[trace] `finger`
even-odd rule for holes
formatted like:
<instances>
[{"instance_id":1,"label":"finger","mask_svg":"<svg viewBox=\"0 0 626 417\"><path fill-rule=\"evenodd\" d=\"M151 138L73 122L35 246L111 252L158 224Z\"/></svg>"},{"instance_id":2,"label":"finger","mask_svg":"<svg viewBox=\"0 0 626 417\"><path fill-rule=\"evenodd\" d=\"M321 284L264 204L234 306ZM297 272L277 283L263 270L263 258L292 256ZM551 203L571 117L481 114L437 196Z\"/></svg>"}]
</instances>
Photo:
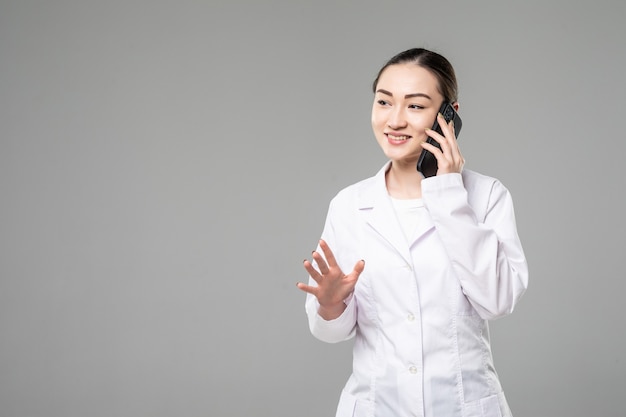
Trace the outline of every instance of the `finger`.
<instances>
[{"instance_id":1,"label":"finger","mask_svg":"<svg viewBox=\"0 0 626 417\"><path fill-rule=\"evenodd\" d=\"M320 284L323 278L322 276L313 266L308 260L303 261L303 265L305 269L313 280L318 283L318 286Z\"/></svg>"},{"instance_id":2,"label":"finger","mask_svg":"<svg viewBox=\"0 0 626 417\"><path fill-rule=\"evenodd\" d=\"M439 142L442 147L444 154L446 154L449 152L453 152L457 144L456 138L454 130L454 120L449 121L451 122L446 122L444 117L439 112L438 116L438 121L443 134L443 140Z\"/></svg>"},{"instance_id":3,"label":"finger","mask_svg":"<svg viewBox=\"0 0 626 417\"><path fill-rule=\"evenodd\" d=\"M447 145L442 146L443 150L438 148L433 145L426 142L424 142L420 145L425 149L431 152L437 160L438 168L438 173L461 172L465 162L458 145L450 149Z\"/></svg>"},{"instance_id":4,"label":"finger","mask_svg":"<svg viewBox=\"0 0 626 417\"><path fill-rule=\"evenodd\" d=\"M346 276L346 281L345 281L349 286L350 291L352 292L360 276L360 275L363 271L365 266L365 261L363 260L359 260L355 265L352 271L349 275Z\"/></svg>"},{"instance_id":5,"label":"finger","mask_svg":"<svg viewBox=\"0 0 626 417\"><path fill-rule=\"evenodd\" d=\"M437 144L433 144L433 146L436 146L444 155L448 153L450 149L448 142L450 140L437 131L426 127L425 131L427 135L433 140L437 142Z\"/></svg>"},{"instance_id":6,"label":"finger","mask_svg":"<svg viewBox=\"0 0 626 417\"><path fill-rule=\"evenodd\" d=\"M449 133L450 134L446 136L449 136L450 142L453 146L453 148L458 146L458 142L456 136L454 123L454 119L452 120L451 120L447 126L447 129Z\"/></svg>"},{"instance_id":7,"label":"finger","mask_svg":"<svg viewBox=\"0 0 626 417\"><path fill-rule=\"evenodd\" d=\"M430 128L425 128L425 132L427 136L433 139L439 143L440 143L445 140L445 137L437 131Z\"/></svg>"},{"instance_id":8,"label":"finger","mask_svg":"<svg viewBox=\"0 0 626 417\"><path fill-rule=\"evenodd\" d=\"M443 156L443 152L441 149L434 145L430 143L426 142L422 142L421 145L422 147L430 152L434 155L438 162Z\"/></svg>"},{"instance_id":9,"label":"finger","mask_svg":"<svg viewBox=\"0 0 626 417\"><path fill-rule=\"evenodd\" d=\"M447 123L445 122L445 118L440 114L437 115L442 131L444 134L444 140L440 142L444 156L449 159L450 163L455 166L462 166L462 157L455 134L454 119Z\"/></svg>"},{"instance_id":10,"label":"finger","mask_svg":"<svg viewBox=\"0 0 626 417\"><path fill-rule=\"evenodd\" d=\"M454 120L451 120L447 128L450 130L450 152L452 159L453 164L457 167L460 172L465 162L460 150L460 148L454 132L455 132L454 127Z\"/></svg>"},{"instance_id":11,"label":"finger","mask_svg":"<svg viewBox=\"0 0 626 417\"><path fill-rule=\"evenodd\" d=\"M455 140L454 121L453 119L448 122L446 121L444 116L440 113L439 113L437 117L438 117L438 121L442 131L444 137L449 140Z\"/></svg>"},{"instance_id":12,"label":"finger","mask_svg":"<svg viewBox=\"0 0 626 417\"><path fill-rule=\"evenodd\" d=\"M317 287L307 285L303 283L299 282L296 285L298 289L299 289L307 293L315 296L316 295Z\"/></svg>"},{"instance_id":13,"label":"finger","mask_svg":"<svg viewBox=\"0 0 626 417\"><path fill-rule=\"evenodd\" d=\"M357 262L354 267L353 272L355 275L357 279L364 270L365 265L365 261L363 260L361 260Z\"/></svg>"},{"instance_id":14,"label":"finger","mask_svg":"<svg viewBox=\"0 0 626 417\"><path fill-rule=\"evenodd\" d=\"M438 153L440 156L443 152L443 148L441 148L441 143L445 142L445 138L435 130L426 127L425 131L427 135L431 140L427 140L421 143L422 147L432 153L439 162Z\"/></svg>"},{"instance_id":15,"label":"finger","mask_svg":"<svg viewBox=\"0 0 626 417\"><path fill-rule=\"evenodd\" d=\"M460 148L456 143L451 149L451 153L452 159L455 165L462 167L464 163L464 159L461 153Z\"/></svg>"},{"instance_id":16,"label":"finger","mask_svg":"<svg viewBox=\"0 0 626 417\"><path fill-rule=\"evenodd\" d=\"M438 119L443 135L443 140L439 142L442 147L444 154L446 154L453 149L456 142L456 138L454 132L453 123L453 119L449 123L445 121L445 119L440 113Z\"/></svg>"},{"instance_id":17,"label":"finger","mask_svg":"<svg viewBox=\"0 0 626 417\"><path fill-rule=\"evenodd\" d=\"M319 253L314 251L312 254L312 257L316 264L317 264L319 271L322 275L326 275L329 271L329 267L324 259Z\"/></svg>"},{"instance_id":18,"label":"finger","mask_svg":"<svg viewBox=\"0 0 626 417\"><path fill-rule=\"evenodd\" d=\"M437 175L451 172L451 168L452 163L451 159L448 155L449 155L449 149L447 155L441 150L433 145L426 142L421 143L423 148L429 151L433 154L437 161Z\"/></svg>"},{"instance_id":19,"label":"finger","mask_svg":"<svg viewBox=\"0 0 626 417\"><path fill-rule=\"evenodd\" d=\"M320 240L319 244L323 252L329 267L333 267L337 266L336 260L333 253L328 245L324 240Z\"/></svg>"}]
</instances>

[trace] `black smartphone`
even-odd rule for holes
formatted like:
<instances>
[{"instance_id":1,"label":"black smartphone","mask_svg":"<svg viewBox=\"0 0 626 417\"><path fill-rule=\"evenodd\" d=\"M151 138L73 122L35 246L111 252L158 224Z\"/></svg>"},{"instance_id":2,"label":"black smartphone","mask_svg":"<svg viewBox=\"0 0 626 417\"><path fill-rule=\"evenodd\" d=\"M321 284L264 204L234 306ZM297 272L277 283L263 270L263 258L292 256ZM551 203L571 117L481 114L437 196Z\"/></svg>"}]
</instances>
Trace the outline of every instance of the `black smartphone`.
<instances>
[{"instance_id":1,"label":"black smartphone","mask_svg":"<svg viewBox=\"0 0 626 417\"><path fill-rule=\"evenodd\" d=\"M427 178L436 175L438 167L436 157L429 151L425 149L421 153L417 165L417 170L423 174ZM461 119L450 102L444 102L439 111L444 117L447 124L452 120L454 120L455 137L458 139L462 124ZM441 128L438 122L438 118L436 118L432 129L433 130L443 135ZM441 149L440 145L437 141L430 137L427 137L427 142Z\"/></svg>"}]
</instances>

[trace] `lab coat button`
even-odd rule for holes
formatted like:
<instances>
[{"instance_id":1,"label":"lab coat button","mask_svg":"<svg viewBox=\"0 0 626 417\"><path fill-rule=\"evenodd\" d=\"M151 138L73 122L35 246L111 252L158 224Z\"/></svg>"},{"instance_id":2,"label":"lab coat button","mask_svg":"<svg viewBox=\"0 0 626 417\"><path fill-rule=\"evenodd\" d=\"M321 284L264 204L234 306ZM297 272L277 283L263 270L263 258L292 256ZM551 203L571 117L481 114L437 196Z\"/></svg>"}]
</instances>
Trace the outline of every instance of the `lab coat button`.
<instances>
[{"instance_id":1,"label":"lab coat button","mask_svg":"<svg viewBox=\"0 0 626 417\"><path fill-rule=\"evenodd\" d=\"M417 368L414 366L410 366L409 368L409 372L412 374L416 374L417 372Z\"/></svg>"},{"instance_id":2,"label":"lab coat button","mask_svg":"<svg viewBox=\"0 0 626 417\"><path fill-rule=\"evenodd\" d=\"M411 313L409 313L407 317L407 319L410 323L411 322L415 320L415 316Z\"/></svg>"}]
</instances>

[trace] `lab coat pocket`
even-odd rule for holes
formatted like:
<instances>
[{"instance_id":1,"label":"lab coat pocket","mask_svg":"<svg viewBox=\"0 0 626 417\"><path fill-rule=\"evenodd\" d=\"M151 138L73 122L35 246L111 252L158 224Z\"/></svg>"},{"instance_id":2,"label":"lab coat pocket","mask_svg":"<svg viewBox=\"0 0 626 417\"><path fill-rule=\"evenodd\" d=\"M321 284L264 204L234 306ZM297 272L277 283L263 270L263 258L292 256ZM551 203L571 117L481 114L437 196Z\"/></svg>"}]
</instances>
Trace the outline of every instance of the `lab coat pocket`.
<instances>
[{"instance_id":1,"label":"lab coat pocket","mask_svg":"<svg viewBox=\"0 0 626 417\"><path fill-rule=\"evenodd\" d=\"M368 401L357 399L357 397L344 390L341 395L337 410L336 417L368 417L373 416L372 410L373 412L372 404Z\"/></svg>"},{"instance_id":2,"label":"lab coat pocket","mask_svg":"<svg viewBox=\"0 0 626 417\"><path fill-rule=\"evenodd\" d=\"M508 406L506 406L506 402L501 402L503 396L496 394L497 395L492 395L470 403L466 403L464 416L469 417L510 417L510 413L508 411ZM500 405L504 404L504 410Z\"/></svg>"}]
</instances>

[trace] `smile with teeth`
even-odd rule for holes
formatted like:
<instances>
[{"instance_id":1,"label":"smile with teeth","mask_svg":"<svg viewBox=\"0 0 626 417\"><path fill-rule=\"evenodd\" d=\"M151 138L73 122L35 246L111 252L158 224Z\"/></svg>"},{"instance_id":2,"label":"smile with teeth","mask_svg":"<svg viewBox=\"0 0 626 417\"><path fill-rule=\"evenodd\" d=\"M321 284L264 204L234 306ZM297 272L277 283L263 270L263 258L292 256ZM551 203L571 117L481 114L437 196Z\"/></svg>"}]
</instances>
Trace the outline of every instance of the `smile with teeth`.
<instances>
[{"instance_id":1,"label":"smile with teeth","mask_svg":"<svg viewBox=\"0 0 626 417\"><path fill-rule=\"evenodd\" d=\"M410 137L406 135L396 136L388 133L387 136L390 139L396 141L405 141L411 138Z\"/></svg>"}]
</instances>

